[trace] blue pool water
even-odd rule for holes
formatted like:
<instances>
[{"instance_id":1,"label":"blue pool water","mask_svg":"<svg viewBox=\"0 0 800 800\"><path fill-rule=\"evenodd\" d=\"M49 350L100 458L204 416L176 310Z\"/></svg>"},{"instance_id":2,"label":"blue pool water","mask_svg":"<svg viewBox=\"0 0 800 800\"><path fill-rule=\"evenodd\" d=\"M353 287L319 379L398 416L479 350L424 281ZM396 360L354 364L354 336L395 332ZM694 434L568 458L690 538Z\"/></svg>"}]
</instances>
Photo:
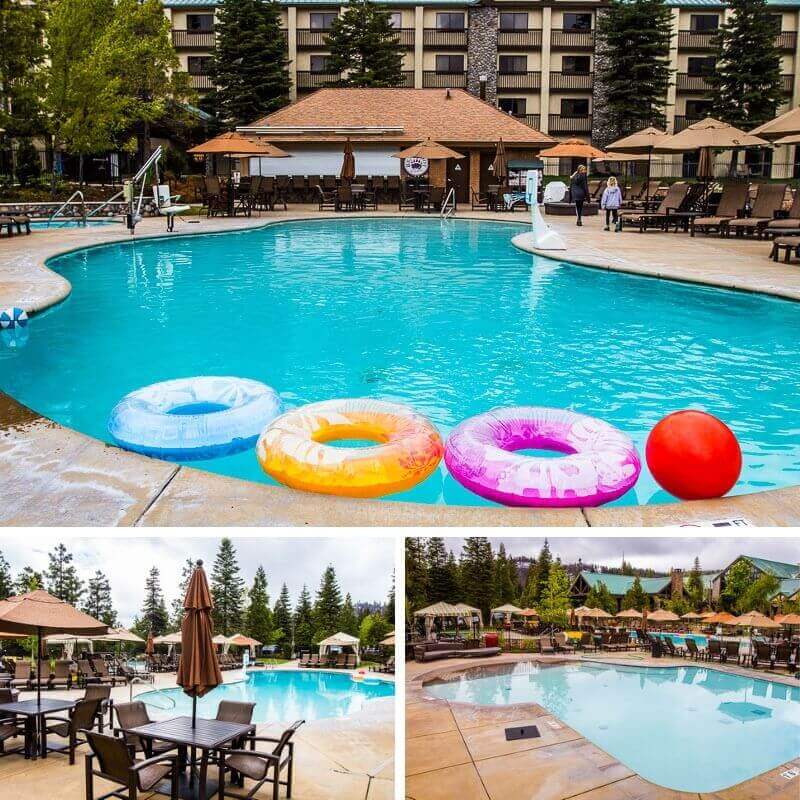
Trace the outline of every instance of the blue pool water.
<instances>
[{"instance_id":1,"label":"blue pool water","mask_svg":"<svg viewBox=\"0 0 800 800\"><path fill-rule=\"evenodd\" d=\"M374 678L358 682L353 681L349 673L318 670L310 671L288 670L248 671L247 680L220 686L199 700L197 706L199 717L215 718L220 700L256 702L253 718L254 722L291 722L297 719L312 720L333 717L347 717L363 709L370 699L394 696L394 683ZM180 688L138 693L135 698L146 703L153 719L164 719L192 713L192 701Z\"/></svg>"},{"instance_id":2,"label":"blue pool water","mask_svg":"<svg viewBox=\"0 0 800 800\"><path fill-rule=\"evenodd\" d=\"M59 218L49 223L45 220L39 221L31 221L31 227L33 230L42 229L74 228L79 227L95 227L114 224L122 224L122 220L109 218L105 219L96 219L88 220L85 226L81 224L80 220Z\"/></svg>"},{"instance_id":3,"label":"blue pool water","mask_svg":"<svg viewBox=\"0 0 800 800\"><path fill-rule=\"evenodd\" d=\"M544 667L519 663L499 674L492 670L468 672L454 681L426 685L426 693L446 700L492 706L534 702L540 704L572 728L649 781L668 788L691 792L712 792L734 785L800 756L800 689L769 681L735 676L711 669L690 666L673 668L615 667L586 664Z\"/></svg>"},{"instance_id":4,"label":"blue pool water","mask_svg":"<svg viewBox=\"0 0 800 800\"><path fill-rule=\"evenodd\" d=\"M693 639L698 646L703 648L707 647L708 637L697 634L684 634L662 633L656 634L663 639L664 638L669 637L675 646L685 647L685 643L687 639Z\"/></svg>"},{"instance_id":5,"label":"blue pool water","mask_svg":"<svg viewBox=\"0 0 800 800\"><path fill-rule=\"evenodd\" d=\"M501 405L535 404L569 408L602 418L631 434L642 453L646 436L661 416L684 407L703 408L729 422L743 444L744 469L735 494L800 483L800 336L800 303L601 271L535 257L515 249L510 242L521 226L486 222L375 218L284 223L246 232L133 241L69 253L48 263L74 285L69 299L32 320L27 345L14 349L0 345L0 389L56 421L107 441L106 425L111 408L128 392L154 382L193 375L232 375L260 380L276 388L288 407L336 397L373 397L408 403L433 420L444 436L463 419ZM394 498L430 503L486 504L454 481L443 465L424 483ZM195 466L237 477L267 482L252 450ZM616 503L628 504L670 501L645 469L637 486Z\"/></svg>"}]
</instances>

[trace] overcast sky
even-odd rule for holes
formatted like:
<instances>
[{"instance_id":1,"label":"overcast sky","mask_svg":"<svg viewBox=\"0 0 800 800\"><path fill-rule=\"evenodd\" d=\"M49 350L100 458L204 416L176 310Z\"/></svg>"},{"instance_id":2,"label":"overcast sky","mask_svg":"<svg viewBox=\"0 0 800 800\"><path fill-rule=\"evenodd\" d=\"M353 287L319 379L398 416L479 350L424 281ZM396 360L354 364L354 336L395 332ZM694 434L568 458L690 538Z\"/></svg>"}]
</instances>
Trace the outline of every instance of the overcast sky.
<instances>
[{"instance_id":1,"label":"overcast sky","mask_svg":"<svg viewBox=\"0 0 800 800\"><path fill-rule=\"evenodd\" d=\"M0 538L0 550L10 564L14 578L27 565L40 572L48 567L48 553L62 540L72 553L81 578L85 581L99 568L108 576L116 609L123 624L130 625L141 606L146 574L153 565L160 568L162 585L168 605L176 597L183 564L187 557L202 558L209 573L219 544L219 538L80 538L43 536L35 532L24 537ZM294 603L305 582L314 596L325 566L333 563L343 595L349 591L354 601L384 602L390 591L394 558L394 542L389 538L233 538L241 570L249 588L259 563L266 570L271 603L276 600L282 583L286 582Z\"/></svg>"},{"instance_id":2,"label":"overcast sky","mask_svg":"<svg viewBox=\"0 0 800 800\"><path fill-rule=\"evenodd\" d=\"M676 538L670 537L644 538L591 538L587 537L551 538L549 540L553 556L560 556L563 562L575 562L579 558L586 562L616 567L620 566L623 557L635 566L667 571L673 567L687 569L691 567L695 556L699 556L702 570L709 571L726 566L738 556L743 554L792 563L800 563L800 543L797 538ZM501 537L490 537L494 550L502 540L508 554L516 556L536 556L543 545L544 538ZM446 539L446 545L458 555L464 539Z\"/></svg>"}]
</instances>

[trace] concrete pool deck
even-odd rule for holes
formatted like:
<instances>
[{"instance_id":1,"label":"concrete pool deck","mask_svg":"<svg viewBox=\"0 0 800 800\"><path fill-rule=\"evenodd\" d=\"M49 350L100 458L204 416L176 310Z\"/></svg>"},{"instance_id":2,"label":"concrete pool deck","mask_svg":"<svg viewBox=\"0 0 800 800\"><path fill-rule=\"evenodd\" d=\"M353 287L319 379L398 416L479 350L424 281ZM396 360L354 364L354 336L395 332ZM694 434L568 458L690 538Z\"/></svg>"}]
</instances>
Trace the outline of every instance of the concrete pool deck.
<instances>
[{"instance_id":1,"label":"concrete pool deck","mask_svg":"<svg viewBox=\"0 0 800 800\"><path fill-rule=\"evenodd\" d=\"M296 743L293 797L297 800L394 800L394 697L371 700L362 712L349 718L311 721L302 726L294 737ZM70 768L67 757L52 754L45 760L29 761L18 755L0 758L0 785L9 799L17 797L68 800L85 800L83 756L89 749L83 745L78 751L75 765ZM258 724L258 735L277 736L286 726L275 724ZM156 689L175 687L175 674L156 674ZM45 692L45 697L77 699L82 696L83 690ZM117 687L111 690L115 702L129 702L129 688ZM225 683L237 680L241 672L236 670L223 672ZM99 780L96 785L97 796L114 788L109 784ZM267 784L258 794L257 798L271 797L271 785ZM135 696L153 688L146 684L135 686ZM141 798L164 797L157 794L145 793ZM22 693L22 699L33 697L33 692Z\"/></svg>"},{"instance_id":2,"label":"concrete pool deck","mask_svg":"<svg viewBox=\"0 0 800 800\"><path fill-rule=\"evenodd\" d=\"M743 518L756 526L800 526L800 486L710 501L661 505L573 509L520 509L444 506L352 499L315 495L225 477L137 456L65 428L25 408L0 392L0 525L91 525L188 526L213 525L458 526L648 526L703 525L725 518ZM585 265L775 295L800 301L800 267L770 261L768 242L709 238L669 233L604 232L599 217L587 219L583 228L576 228L571 218L547 218L565 236L570 249L556 256ZM43 262L60 252L96 244L131 241L123 226L107 225L85 229L60 229L0 239L0 309L15 304L35 313L63 300L71 290L68 282L45 267ZM178 223L175 235L221 232L301 219L373 217L377 214L346 215L297 208L253 218L202 218L198 224ZM527 215L461 211L459 218L524 223ZM162 219L145 219L137 228L136 239L167 235ZM670 264L662 262L664 248L655 243L668 244ZM381 215L411 217L386 208Z\"/></svg>"},{"instance_id":3,"label":"concrete pool deck","mask_svg":"<svg viewBox=\"0 0 800 800\"><path fill-rule=\"evenodd\" d=\"M532 661L540 663L587 661L644 666L675 666L693 663L682 659L663 658L655 660L643 652L610 655L560 656L503 655L484 659L450 659L436 664L406 663L406 800L555 800L796 800L800 793L800 774L789 780L780 774L800 764L799 758L730 788L712 793L683 792L659 787L647 781L555 717L550 711L535 703L504 706L477 706L434 698L425 693L424 683L434 678L454 674L466 668ZM504 729L510 725L537 724L541 738L507 742ZM800 686L793 678L714 663L713 668L752 676L757 675L794 686ZM656 731L651 741L642 744L647 747L661 747Z\"/></svg>"}]
</instances>

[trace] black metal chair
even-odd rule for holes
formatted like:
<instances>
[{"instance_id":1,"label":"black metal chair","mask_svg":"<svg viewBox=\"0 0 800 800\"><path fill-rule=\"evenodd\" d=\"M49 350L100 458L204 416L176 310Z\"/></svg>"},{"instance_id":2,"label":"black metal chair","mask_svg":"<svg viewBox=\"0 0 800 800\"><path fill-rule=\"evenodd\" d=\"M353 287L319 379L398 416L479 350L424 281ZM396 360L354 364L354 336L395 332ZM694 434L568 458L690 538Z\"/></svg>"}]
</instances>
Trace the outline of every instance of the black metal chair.
<instances>
[{"instance_id":1,"label":"black metal chair","mask_svg":"<svg viewBox=\"0 0 800 800\"><path fill-rule=\"evenodd\" d=\"M74 706L67 717L53 716L46 716L43 720L44 729L47 735L56 735L66 740L66 744L47 744L47 751L68 756L70 765L75 764L75 752L78 746L86 743L86 739L81 739L80 734L94 727L100 707L100 700L80 700Z\"/></svg>"},{"instance_id":2,"label":"black metal chair","mask_svg":"<svg viewBox=\"0 0 800 800\"><path fill-rule=\"evenodd\" d=\"M119 726L114 731L115 735L121 736L129 747L133 749L134 753L141 752L148 758L161 755L176 749L177 745L169 742L147 738L142 738L135 734L129 733L131 729L152 723L145 705L142 701L134 701L129 703L114 705Z\"/></svg>"}]
</instances>

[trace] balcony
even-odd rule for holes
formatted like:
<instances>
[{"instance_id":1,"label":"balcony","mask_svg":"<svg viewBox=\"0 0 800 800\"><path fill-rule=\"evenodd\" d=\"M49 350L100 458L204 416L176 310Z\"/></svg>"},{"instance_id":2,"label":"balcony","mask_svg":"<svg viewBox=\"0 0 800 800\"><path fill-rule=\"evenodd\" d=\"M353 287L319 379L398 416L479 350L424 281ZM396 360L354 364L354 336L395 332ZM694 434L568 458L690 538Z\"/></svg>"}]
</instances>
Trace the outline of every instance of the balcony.
<instances>
[{"instance_id":1,"label":"balcony","mask_svg":"<svg viewBox=\"0 0 800 800\"><path fill-rule=\"evenodd\" d=\"M525 114L523 115L513 115L515 119L528 125L533 128L540 130L541 116L540 114Z\"/></svg>"},{"instance_id":2,"label":"balcony","mask_svg":"<svg viewBox=\"0 0 800 800\"><path fill-rule=\"evenodd\" d=\"M404 88L414 88L414 71L402 71L402 81L399 85Z\"/></svg>"},{"instance_id":3,"label":"balcony","mask_svg":"<svg viewBox=\"0 0 800 800\"><path fill-rule=\"evenodd\" d=\"M678 32L678 48L682 50L704 50L713 49L714 46L713 41L717 34L717 31L704 31L682 30Z\"/></svg>"},{"instance_id":4,"label":"balcony","mask_svg":"<svg viewBox=\"0 0 800 800\"><path fill-rule=\"evenodd\" d=\"M691 75L687 73L678 73L676 77L676 88L678 91L691 92L696 92L705 93L713 90L705 75Z\"/></svg>"},{"instance_id":5,"label":"balcony","mask_svg":"<svg viewBox=\"0 0 800 800\"><path fill-rule=\"evenodd\" d=\"M445 73L427 70L423 72L423 88L451 88L455 89L466 88L467 82L467 72L453 72Z\"/></svg>"},{"instance_id":6,"label":"balcony","mask_svg":"<svg viewBox=\"0 0 800 800\"><path fill-rule=\"evenodd\" d=\"M310 90L322 88L335 83L341 79L341 73L308 71L297 71L297 90Z\"/></svg>"},{"instance_id":7,"label":"balcony","mask_svg":"<svg viewBox=\"0 0 800 800\"><path fill-rule=\"evenodd\" d=\"M549 114L549 134L590 134L592 130L592 116L564 116L556 114Z\"/></svg>"},{"instance_id":8,"label":"balcony","mask_svg":"<svg viewBox=\"0 0 800 800\"><path fill-rule=\"evenodd\" d=\"M700 121L703 117L679 115L676 115L674 122L674 133L678 133L693 124Z\"/></svg>"},{"instance_id":9,"label":"balcony","mask_svg":"<svg viewBox=\"0 0 800 800\"><path fill-rule=\"evenodd\" d=\"M551 72L550 79L550 86L551 90L567 90L571 91L578 90L592 90L594 77L593 73Z\"/></svg>"},{"instance_id":10,"label":"balcony","mask_svg":"<svg viewBox=\"0 0 800 800\"><path fill-rule=\"evenodd\" d=\"M553 29L551 33L551 47L555 49L568 49L591 50L594 48L594 31L577 31L557 29Z\"/></svg>"},{"instance_id":11,"label":"balcony","mask_svg":"<svg viewBox=\"0 0 800 800\"><path fill-rule=\"evenodd\" d=\"M781 76L782 80L782 89L785 93L792 94L794 87L794 74L784 74Z\"/></svg>"},{"instance_id":12,"label":"balcony","mask_svg":"<svg viewBox=\"0 0 800 800\"><path fill-rule=\"evenodd\" d=\"M326 47L326 38L328 34L328 30L314 29L301 29L297 28L296 35L297 47L320 48Z\"/></svg>"},{"instance_id":13,"label":"balcony","mask_svg":"<svg viewBox=\"0 0 800 800\"><path fill-rule=\"evenodd\" d=\"M407 48L413 48L415 44L415 28L401 28L395 30L396 38L401 46Z\"/></svg>"},{"instance_id":14,"label":"balcony","mask_svg":"<svg viewBox=\"0 0 800 800\"><path fill-rule=\"evenodd\" d=\"M497 78L497 89L539 89L541 84L541 71L526 71L528 72L508 73L498 73Z\"/></svg>"},{"instance_id":15,"label":"balcony","mask_svg":"<svg viewBox=\"0 0 800 800\"><path fill-rule=\"evenodd\" d=\"M193 89L202 90L209 90L215 87L210 76L202 74L196 74L190 73L190 85Z\"/></svg>"},{"instance_id":16,"label":"balcony","mask_svg":"<svg viewBox=\"0 0 800 800\"><path fill-rule=\"evenodd\" d=\"M519 48L540 48L542 43L542 31L539 29L529 29L525 30L498 30L497 37L497 45L499 49L510 48L514 49Z\"/></svg>"},{"instance_id":17,"label":"balcony","mask_svg":"<svg viewBox=\"0 0 800 800\"><path fill-rule=\"evenodd\" d=\"M215 45L215 32L199 32L183 30L172 30L172 43L174 47L179 48L212 50Z\"/></svg>"},{"instance_id":18,"label":"balcony","mask_svg":"<svg viewBox=\"0 0 800 800\"><path fill-rule=\"evenodd\" d=\"M797 31L781 31L776 36L776 47L782 51L794 52L796 48L797 38Z\"/></svg>"},{"instance_id":19,"label":"balcony","mask_svg":"<svg viewBox=\"0 0 800 800\"><path fill-rule=\"evenodd\" d=\"M426 47L461 48L466 48L468 39L467 30L447 30L426 28L423 32L423 44Z\"/></svg>"}]
</instances>

